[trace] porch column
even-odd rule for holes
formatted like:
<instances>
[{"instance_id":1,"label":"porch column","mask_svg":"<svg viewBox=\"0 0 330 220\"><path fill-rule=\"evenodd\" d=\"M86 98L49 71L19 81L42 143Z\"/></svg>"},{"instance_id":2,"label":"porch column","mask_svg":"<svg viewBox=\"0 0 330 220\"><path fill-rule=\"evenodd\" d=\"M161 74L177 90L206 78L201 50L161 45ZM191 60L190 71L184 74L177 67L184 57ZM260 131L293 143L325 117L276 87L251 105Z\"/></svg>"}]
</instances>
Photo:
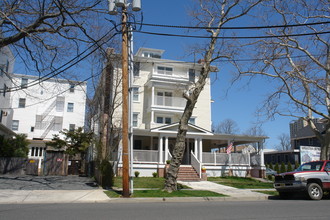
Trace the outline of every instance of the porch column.
<instances>
[{"instance_id":1,"label":"porch column","mask_svg":"<svg viewBox=\"0 0 330 220\"><path fill-rule=\"evenodd\" d=\"M195 137L194 142L194 154L196 158L198 158L198 154L199 156L198 151L198 141Z\"/></svg>"},{"instance_id":2,"label":"porch column","mask_svg":"<svg viewBox=\"0 0 330 220\"><path fill-rule=\"evenodd\" d=\"M166 135L165 140L165 163L168 159L168 138Z\"/></svg>"},{"instance_id":3,"label":"porch column","mask_svg":"<svg viewBox=\"0 0 330 220\"><path fill-rule=\"evenodd\" d=\"M202 164L202 159L203 147L202 138L199 138L198 143L199 141L199 147L198 145L199 149L199 160Z\"/></svg>"},{"instance_id":4,"label":"porch column","mask_svg":"<svg viewBox=\"0 0 330 220\"><path fill-rule=\"evenodd\" d=\"M163 137L161 136L159 136L158 150L159 152L159 161L157 162L162 163L163 163Z\"/></svg>"},{"instance_id":5,"label":"porch column","mask_svg":"<svg viewBox=\"0 0 330 220\"><path fill-rule=\"evenodd\" d=\"M153 136L151 136L150 139L150 149L153 150L154 150Z\"/></svg>"},{"instance_id":6,"label":"porch column","mask_svg":"<svg viewBox=\"0 0 330 220\"><path fill-rule=\"evenodd\" d=\"M152 92L151 96L152 94L151 101L151 106L155 105L154 104L154 86L152 86L152 90L151 94Z\"/></svg>"},{"instance_id":7,"label":"porch column","mask_svg":"<svg viewBox=\"0 0 330 220\"><path fill-rule=\"evenodd\" d=\"M154 111L152 109L151 114L151 123L154 123Z\"/></svg>"}]
</instances>

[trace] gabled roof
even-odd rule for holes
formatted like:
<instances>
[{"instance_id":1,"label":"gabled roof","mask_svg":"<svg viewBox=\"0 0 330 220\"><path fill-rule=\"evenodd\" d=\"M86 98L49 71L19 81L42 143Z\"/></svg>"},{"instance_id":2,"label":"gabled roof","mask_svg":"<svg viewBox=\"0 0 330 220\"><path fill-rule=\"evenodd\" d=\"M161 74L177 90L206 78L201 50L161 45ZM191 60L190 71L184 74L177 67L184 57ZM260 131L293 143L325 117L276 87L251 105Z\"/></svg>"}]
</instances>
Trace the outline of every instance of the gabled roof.
<instances>
[{"instance_id":1,"label":"gabled roof","mask_svg":"<svg viewBox=\"0 0 330 220\"><path fill-rule=\"evenodd\" d=\"M151 129L150 132L159 133L177 134L178 130L179 122L167 125L166 125ZM213 133L212 132L202 128L195 125L191 124L188 123L188 128L187 135L213 135Z\"/></svg>"}]
</instances>

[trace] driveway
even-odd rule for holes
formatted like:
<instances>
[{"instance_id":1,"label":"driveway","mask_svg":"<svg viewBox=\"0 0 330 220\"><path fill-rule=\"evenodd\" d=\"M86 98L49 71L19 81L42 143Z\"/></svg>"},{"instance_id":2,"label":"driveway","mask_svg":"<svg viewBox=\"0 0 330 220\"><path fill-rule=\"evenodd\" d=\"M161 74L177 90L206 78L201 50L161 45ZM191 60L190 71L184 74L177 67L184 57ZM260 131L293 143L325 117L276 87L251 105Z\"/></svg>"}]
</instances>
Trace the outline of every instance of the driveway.
<instances>
[{"instance_id":1,"label":"driveway","mask_svg":"<svg viewBox=\"0 0 330 220\"><path fill-rule=\"evenodd\" d=\"M32 176L28 175L22 176L4 175L0 175L0 190L91 190L99 188L95 181L90 178L86 177L76 176Z\"/></svg>"}]
</instances>

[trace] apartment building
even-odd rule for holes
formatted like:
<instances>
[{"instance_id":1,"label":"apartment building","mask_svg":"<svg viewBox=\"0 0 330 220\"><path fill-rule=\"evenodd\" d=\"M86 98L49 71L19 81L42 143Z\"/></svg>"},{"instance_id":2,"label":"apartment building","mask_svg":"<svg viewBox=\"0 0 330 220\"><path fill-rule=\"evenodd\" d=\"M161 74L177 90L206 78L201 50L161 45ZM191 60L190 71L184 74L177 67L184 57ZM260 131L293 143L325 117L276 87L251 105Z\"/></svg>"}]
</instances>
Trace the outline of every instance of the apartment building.
<instances>
[{"instance_id":1,"label":"apartment building","mask_svg":"<svg viewBox=\"0 0 330 220\"><path fill-rule=\"evenodd\" d=\"M1 116L0 118L1 126L9 129L12 133L25 134L30 143L29 159L39 159L40 166L45 154L46 147L44 142L52 140L54 134L58 134L63 129L73 130L79 127L83 127L85 122L86 94L87 83L79 81L69 81L64 79L52 78L39 78L38 76L17 74L12 73L13 71L14 60L8 46L0 50L3 51L0 57L0 92L0 104Z\"/></svg>"},{"instance_id":2,"label":"apartment building","mask_svg":"<svg viewBox=\"0 0 330 220\"><path fill-rule=\"evenodd\" d=\"M140 48L134 57L134 64L131 68L130 96L131 130L132 134L131 141L131 159L133 170L139 171L142 176L150 176L156 171L161 177L164 172L165 162L170 159L175 143L179 120L184 110L186 100L182 93L188 93L197 81L202 67L201 63L192 63L166 59L162 59L164 50L145 48ZM227 146L231 143L238 145L253 143L261 145L266 137L245 136L241 135L213 134L211 130L211 85L209 77L201 93L189 122L186 140L186 149L181 166L193 167L200 177L202 166L206 167L209 176L220 176L227 170L232 169L234 175L246 175L251 169L249 155L244 159L244 163L240 163L243 154L226 154L215 153L213 149ZM111 76L109 80L112 86L109 92L113 108L116 103L120 103L121 95L121 82L117 79L121 79L121 69L119 56L113 56L112 63L112 72L107 74ZM121 108L118 104L111 115L112 124L120 130L121 122ZM118 176L121 171L121 145L110 153L113 161L119 162L116 167ZM102 117L95 117L92 125L98 133L102 131ZM103 115L104 107L101 102L94 102L99 104L97 116ZM99 100L104 92L99 85L100 91L96 93L94 100ZM104 72L100 82L104 87ZM231 164L227 164L230 156Z\"/></svg>"}]
</instances>

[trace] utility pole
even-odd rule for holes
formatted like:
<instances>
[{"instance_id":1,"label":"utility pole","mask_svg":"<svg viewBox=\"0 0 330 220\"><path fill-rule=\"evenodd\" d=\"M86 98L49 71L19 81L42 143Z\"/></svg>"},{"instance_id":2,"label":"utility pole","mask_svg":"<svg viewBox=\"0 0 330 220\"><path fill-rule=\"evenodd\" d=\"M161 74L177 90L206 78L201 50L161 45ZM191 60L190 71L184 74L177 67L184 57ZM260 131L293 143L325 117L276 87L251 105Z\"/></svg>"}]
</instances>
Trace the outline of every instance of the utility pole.
<instances>
[{"instance_id":1,"label":"utility pole","mask_svg":"<svg viewBox=\"0 0 330 220\"><path fill-rule=\"evenodd\" d=\"M109 0L109 13L115 15L113 14L117 14L116 8L122 8L121 18L122 24L122 150L123 148L122 155L122 161L123 165L122 171L123 191L122 196L126 198L130 196L129 185L129 125L128 127L129 121L129 108L128 104L129 92L128 83L129 85L128 68L128 48L129 44L128 39L127 14L127 8L129 5L126 0ZM132 0L132 11L139 11L141 8L141 0Z\"/></svg>"}]
</instances>

